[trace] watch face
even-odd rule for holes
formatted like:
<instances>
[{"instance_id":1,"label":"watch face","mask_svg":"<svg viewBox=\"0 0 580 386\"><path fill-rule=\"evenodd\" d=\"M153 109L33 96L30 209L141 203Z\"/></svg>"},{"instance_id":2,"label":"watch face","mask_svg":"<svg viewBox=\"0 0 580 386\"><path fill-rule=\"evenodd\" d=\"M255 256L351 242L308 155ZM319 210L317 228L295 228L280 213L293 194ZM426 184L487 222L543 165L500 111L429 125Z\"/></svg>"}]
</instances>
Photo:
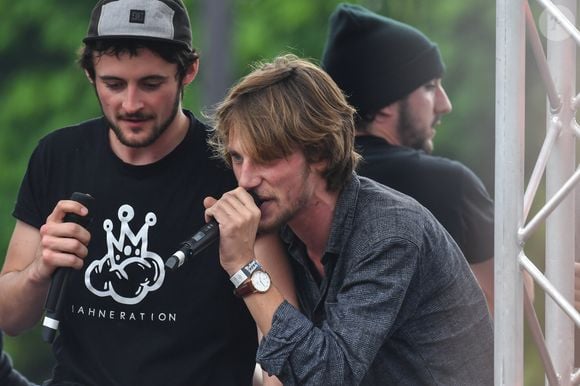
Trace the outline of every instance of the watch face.
<instances>
[{"instance_id":1,"label":"watch face","mask_svg":"<svg viewBox=\"0 0 580 386\"><path fill-rule=\"evenodd\" d=\"M270 288L271 282L270 276L266 272L258 270L253 273L251 277L252 284L257 291L260 292L265 292Z\"/></svg>"}]
</instances>

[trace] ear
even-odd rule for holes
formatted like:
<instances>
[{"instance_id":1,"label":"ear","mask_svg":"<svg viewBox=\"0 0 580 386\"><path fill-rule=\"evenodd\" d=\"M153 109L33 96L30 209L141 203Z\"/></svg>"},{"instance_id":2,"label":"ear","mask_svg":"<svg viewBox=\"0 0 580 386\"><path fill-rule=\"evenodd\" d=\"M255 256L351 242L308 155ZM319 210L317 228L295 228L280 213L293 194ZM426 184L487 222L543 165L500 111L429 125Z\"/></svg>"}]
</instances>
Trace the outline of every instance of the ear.
<instances>
[{"instance_id":1,"label":"ear","mask_svg":"<svg viewBox=\"0 0 580 386\"><path fill-rule=\"evenodd\" d=\"M373 135L381 137L394 145L400 145L399 135L397 131L400 107L400 101L396 101L383 108L376 114L374 119L368 132Z\"/></svg>"},{"instance_id":2,"label":"ear","mask_svg":"<svg viewBox=\"0 0 580 386\"><path fill-rule=\"evenodd\" d=\"M400 101L396 101L387 106L386 106L379 110L375 116L375 122L379 124L384 125L385 123L389 123L398 118L399 108Z\"/></svg>"},{"instance_id":3,"label":"ear","mask_svg":"<svg viewBox=\"0 0 580 386\"><path fill-rule=\"evenodd\" d=\"M198 72L200 59L198 57L191 65L188 69L182 83L183 86L190 84L196 77Z\"/></svg>"},{"instance_id":4,"label":"ear","mask_svg":"<svg viewBox=\"0 0 580 386\"><path fill-rule=\"evenodd\" d=\"M310 169L316 173L316 174L321 175L328 169L328 161L326 160L322 160L317 162L311 163L309 165Z\"/></svg>"},{"instance_id":5,"label":"ear","mask_svg":"<svg viewBox=\"0 0 580 386\"><path fill-rule=\"evenodd\" d=\"M86 70L84 70L85 75L90 83L94 85L94 81L91 77L88 71Z\"/></svg>"}]
</instances>

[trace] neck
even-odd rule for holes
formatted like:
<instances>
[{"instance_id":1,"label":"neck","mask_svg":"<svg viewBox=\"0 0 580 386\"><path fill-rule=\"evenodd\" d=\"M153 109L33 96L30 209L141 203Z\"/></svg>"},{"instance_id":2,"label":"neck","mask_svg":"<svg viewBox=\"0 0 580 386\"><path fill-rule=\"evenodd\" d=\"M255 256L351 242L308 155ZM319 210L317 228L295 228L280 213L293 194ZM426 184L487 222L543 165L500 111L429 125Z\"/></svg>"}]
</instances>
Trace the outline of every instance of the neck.
<instances>
[{"instance_id":1,"label":"neck","mask_svg":"<svg viewBox=\"0 0 580 386\"><path fill-rule=\"evenodd\" d=\"M138 166L151 164L160 160L170 153L182 142L186 135L190 124L189 119L180 108L173 121L170 125L154 143L145 147L130 147L125 145L120 142L112 130L109 130L109 142L114 153L125 163Z\"/></svg>"},{"instance_id":2,"label":"neck","mask_svg":"<svg viewBox=\"0 0 580 386\"><path fill-rule=\"evenodd\" d=\"M358 136L373 136L381 138L385 140L390 144L396 146L402 146L400 139L395 126L394 125L380 124L373 120L366 131L357 131L356 134Z\"/></svg>"},{"instance_id":3,"label":"neck","mask_svg":"<svg viewBox=\"0 0 580 386\"><path fill-rule=\"evenodd\" d=\"M338 192L329 192L325 189L315 193L306 206L288 224L292 230L305 245L309 258L314 264L321 275L324 276L321 260L325 250L328 240L332 223L335 206L338 196Z\"/></svg>"}]
</instances>

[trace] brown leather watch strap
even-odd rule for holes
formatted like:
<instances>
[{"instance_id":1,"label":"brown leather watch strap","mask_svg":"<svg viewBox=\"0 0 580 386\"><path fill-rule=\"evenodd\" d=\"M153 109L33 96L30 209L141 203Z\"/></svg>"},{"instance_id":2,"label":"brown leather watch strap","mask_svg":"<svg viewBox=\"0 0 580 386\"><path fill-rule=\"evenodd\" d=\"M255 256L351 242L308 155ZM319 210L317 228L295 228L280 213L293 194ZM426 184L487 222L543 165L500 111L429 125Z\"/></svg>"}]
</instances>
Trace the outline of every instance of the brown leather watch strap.
<instances>
[{"instance_id":1,"label":"brown leather watch strap","mask_svg":"<svg viewBox=\"0 0 580 386\"><path fill-rule=\"evenodd\" d=\"M256 269L250 277L234 290L234 294L239 297L244 297L254 293L264 293L268 291L271 285L271 279L268 273L260 269Z\"/></svg>"},{"instance_id":2,"label":"brown leather watch strap","mask_svg":"<svg viewBox=\"0 0 580 386\"><path fill-rule=\"evenodd\" d=\"M242 298L249 295L257 292L251 280L251 278L249 278L237 288L234 290L234 294L239 297Z\"/></svg>"}]
</instances>

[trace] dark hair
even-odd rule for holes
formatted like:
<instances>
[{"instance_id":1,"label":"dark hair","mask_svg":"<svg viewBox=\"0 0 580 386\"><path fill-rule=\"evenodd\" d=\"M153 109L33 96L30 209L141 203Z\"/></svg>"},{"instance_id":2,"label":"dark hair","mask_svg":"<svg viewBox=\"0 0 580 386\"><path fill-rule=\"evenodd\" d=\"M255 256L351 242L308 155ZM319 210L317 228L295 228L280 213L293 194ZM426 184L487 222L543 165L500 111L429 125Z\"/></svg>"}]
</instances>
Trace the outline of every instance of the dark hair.
<instances>
[{"instance_id":1,"label":"dark hair","mask_svg":"<svg viewBox=\"0 0 580 386\"><path fill-rule=\"evenodd\" d=\"M371 124L374 120L376 116L376 113L372 113L362 114L362 115L357 112L354 116L354 120L355 128L356 132L362 133L366 133L369 131Z\"/></svg>"},{"instance_id":2,"label":"dark hair","mask_svg":"<svg viewBox=\"0 0 580 386\"><path fill-rule=\"evenodd\" d=\"M95 74L94 59L104 55L113 55L118 56L127 53L131 56L136 56L138 50L144 48L150 50L168 62L177 64L177 72L176 77L179 82L183 80L190 66L200 57L195 50L189 50L176 45L165 42L154 41L145 39L102 39L94 42L87 43L81 48L78 60L79 65L88 73L91 80L95 81Z\"/></svg>"}]
</instances>

